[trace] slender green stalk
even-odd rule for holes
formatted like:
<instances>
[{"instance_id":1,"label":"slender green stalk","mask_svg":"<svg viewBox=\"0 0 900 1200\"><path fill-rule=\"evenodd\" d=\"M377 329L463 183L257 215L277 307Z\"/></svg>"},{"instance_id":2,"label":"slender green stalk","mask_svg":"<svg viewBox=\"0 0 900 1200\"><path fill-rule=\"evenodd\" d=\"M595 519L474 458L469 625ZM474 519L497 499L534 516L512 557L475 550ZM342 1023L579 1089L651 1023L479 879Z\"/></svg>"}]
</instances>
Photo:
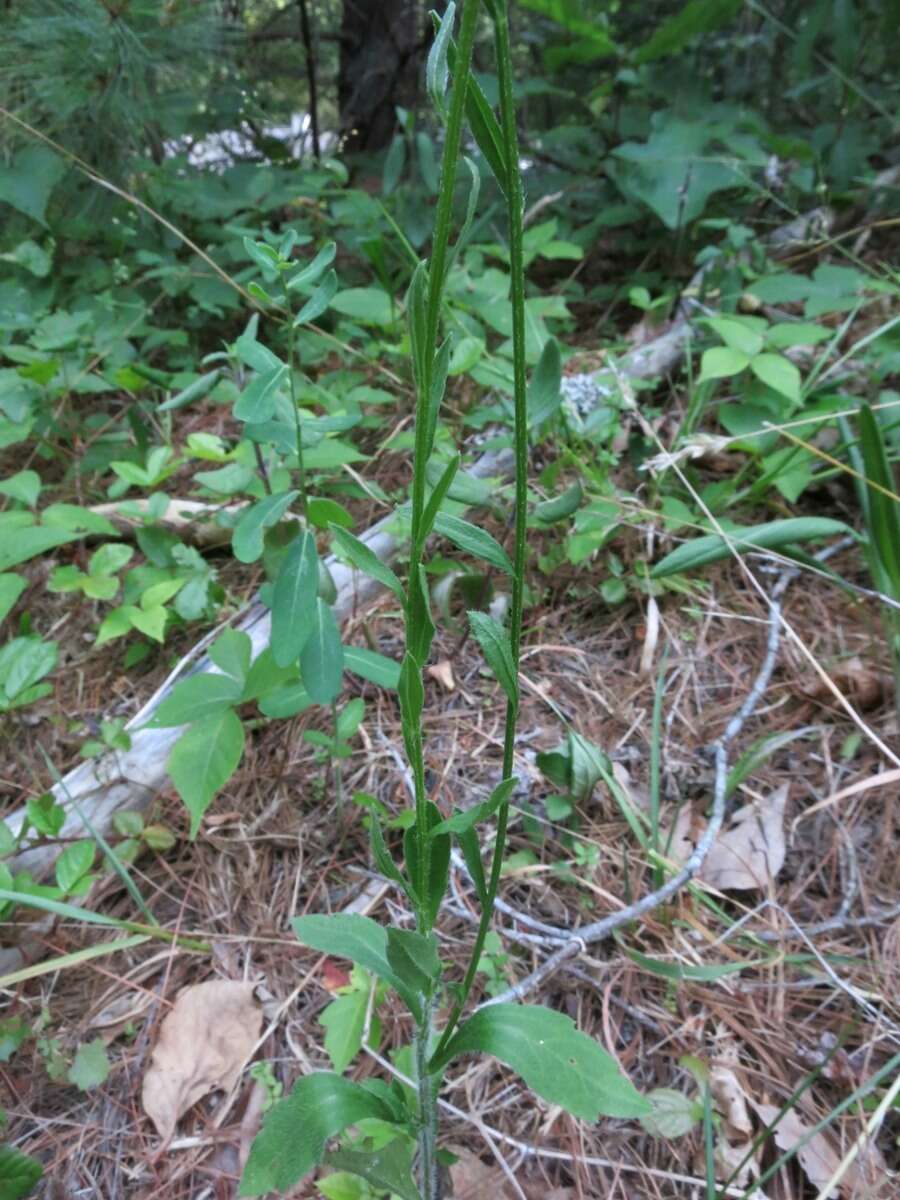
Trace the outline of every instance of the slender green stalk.
<instances>
[{"instance_id":1,"label":"slender green stalk","mask_svg":"<svg viewBox=\"0 0 900 1200\"><path fill-rule=\"evenodd\" d=\"M499 86L500 122L504 142L511 282L514 393L515 521L513 561L514 568L509 633L513 660L517 672L521 641L526 550L527 486L528 444L527 439L524 254L523 241L523 200L518 161L518 151L508 19L505 0L494 0L489 6L493 22ZM486 903L483 907L472 953L460 992L438 1044L436 1055L443 1050L457 1025L475 977L493 915L494 902L498 893L506 840L509 806L506 801L497 812L497 835L493 848ZM516 724L518 705L511 702L507 705L502 772L502 778L509 778L513 772Z\"/></svg>"},{"instance_id":2,"label":"slender green stalk","mask_svg":"<svg viewBox=\"0 0 900 1200\"><path fill-rule=\"evenodd\" d=\"M440 1171L437 1155L437 1096L438 1080L428 1067L433 1033L434 1000L430 997L425 1004L425 1016L415 1038L415 1055L418 1105L419 1109L419 1143L421 1191L425 1200L440 1200Z\"/></svg>"},{"instance_id":3,"label":"slender green stalk","mask_svg":"<svg viewBox=\"0 0 900 1200\"><path fill-rule=\"evenodd\" d=\"M442 159L441 176L428 281L424 367L417 400L411 507L412 547L410 562L410 587L407 620L408 629L425 615L417 612L423 548L420 532L425 503L429 420L428 415L444 279L447 264L456 168L458 161L470 66L480 0L464 0L455 75L452 87ZM411 747L416 816L415 833L418 863L418 878L414 882L421 901L417 907L417 927L422 934L430 932L431 923L424 900L427 892L431 858L423 748L420 734Z\"/></svg>"},{"instance_id":4,"label":"slender green stalk","mask_svg":"<svg viewBox=\"0 0 900 1200\"><path fill-rule=\"evenodd\" d=\"M281 276L281 281L287 315L288 333L288 364L290 395L295 426L297 463L297 486L299 494L301 513L305 520L307 514L307 493L302 440L302 431L297 402L295 377L294 376L295 352L295 332L293 320L293 308L285 277Z\"/></svg>"}]
</instances>

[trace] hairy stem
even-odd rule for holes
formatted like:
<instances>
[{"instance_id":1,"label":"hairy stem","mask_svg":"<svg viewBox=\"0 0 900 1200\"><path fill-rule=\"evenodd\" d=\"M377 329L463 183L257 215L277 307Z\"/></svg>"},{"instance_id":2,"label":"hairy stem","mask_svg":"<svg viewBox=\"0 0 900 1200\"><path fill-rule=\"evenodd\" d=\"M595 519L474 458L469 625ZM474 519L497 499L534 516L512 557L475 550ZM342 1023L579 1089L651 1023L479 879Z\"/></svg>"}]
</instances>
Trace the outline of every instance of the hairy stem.
<instances>
[{"instance_id":1,"label":"hairy stem","mask_svg":"<svg viewBox=\"0 0 900 1200\"><path fill-rule=\"evenodd\" d=\"M519 167L508 18L504 0L493 0L489 7L494 24L495 46L499 82L500 120L504 146L511 281L514 387L515 525L513 562L514 567L509 634L514 665L518 668L522 627L526 542L528 443L527 438L524 257L523 242L523 199ZM506 801L497 813L497 832L492 855L486 902L482 910L474 945L461 990L441 1037L436 1053L443 1051L457 1025L473 983L489 929L499 885L506 840L509 806ZM510 702L507 706L504 742L502 778L509 778L513 772L516 723L519 706Z\"/></svg>"},{"instance_id":2,"label":"hairy stem","mask_svg":"<svg viewBox=\"0 0 900 1200\"><path fill-rule=\"evenodd\" d=\"M441 1200L440 1172L437 1156L437 1088L438 1080L428 1068L433 1032L434 999L424 998L424 1017L415 1039L415 1054L419 1126L418 1133L420 1188L423 1200Z\"/></svg>"}]
</instances>

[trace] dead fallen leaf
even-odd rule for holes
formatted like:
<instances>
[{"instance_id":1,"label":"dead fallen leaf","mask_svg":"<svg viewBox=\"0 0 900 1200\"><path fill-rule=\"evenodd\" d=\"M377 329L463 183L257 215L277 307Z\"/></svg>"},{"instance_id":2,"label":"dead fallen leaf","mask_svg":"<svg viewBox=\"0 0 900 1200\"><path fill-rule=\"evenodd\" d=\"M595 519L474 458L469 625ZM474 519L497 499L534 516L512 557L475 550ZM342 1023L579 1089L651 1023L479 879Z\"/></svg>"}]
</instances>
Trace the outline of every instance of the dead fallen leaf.
<instances>
[{"instance_id":1,"label":"dead fallen leaf","mask_svg":"<svg viewBox=\"0 0 900 1200\"><path fill-rule=\"evenodd\" d=\"M826 1184L840 1164L840 1158L822 1132L812 1136L797 1152L796 1157L812 1185L818 1190ZM785 1152L793 1149L809 1131L811 1127L805 1124L794 1109L789 1109L780 1119L772 1134L778 1148ZM777 1118L780 1109L772 1105L759 1103L751 1100L751 1104L762 1122L767 1126ZM839 1196L836 1188L827 1194L833 1197Z\"/></svg>"},{"instance_id":2,"label":"dead fallen leaf","mask_svg":"<svg viewBox=\"0 0 900 1200\"><path fill-rule=\"evenodd\" d=\"M426 672L430 677L437 681L446 692L453 692L456 687L451 664L448 659L443 659L436 663L427 667Z\"/></svg>"},{"instance_id":3,"label":"dead fallen leaf","mask_svg":"<svg viewBox=\"0 0 900 1200\"><path fill-rule=\"evenodd\" d=\"M666 851L669 858L679 864L684 864L693 852L696 844L702 834L706 822L696 820L692 807L689 803L685 803L679 809L673 826L661 827L660 846Z\"/></svg>"},{"instance_id":4,"label":"dead fallen leaf","mask_svg":"<svg viewBox=\"0 0 900 1200\"><path fill-rule=\"evenodd\" d=\"M498 1165L485 1163L470 1151L453 1149L459 1160L450 1167L453 1200L510 1200L511 1193L505 1175Z\"/></svg>"},{"instance_id":5,"label":"dead fallen leaf","mask_svg":"<svg viewBox=\"0 0 900 1200\"><path fill-rule=\"evenodd\" d=\"M831 680L844 695L860 710L871 709L879 705L889 693L892 683L890 676L864 661L858 656L853 656L832 668L828 673ZM820 703L834 704L834 695L823 679L816 677L800 687L801 694L809 699Z\"/></svg>"},{"instance_id":6,"label":"dead fallen leaf","mask_svg":"<svg viewBox=\"0 0 900 1200\"><path fill-rule=\"evenodd\" d=\"M143 1081L142 1105L164 1143L170 1139L181 1116L202 1097L215 1090L229 1091L235 1084L253 1051L261 1029L263 1014L254 998L255 984L217 980L187 987L181 991L171 1011L162 1022L157 1043Z\"/></svg>"},{"instance_id":7,"label":"dead fallen leaf","mask_svg":"<svg viewBox=\"0 0 900 1200\"><path fill-rule=\"evenodd\" d=\"M350 984L350 973L333 959L325 959L322 965L320 976L320 982L326 990L333 993Z\"/></svg>"},{"instance_id":8,"label":"dead fallen leaf","mask_svg":"<svg viewBox=\"0 0 900 1200\"><path fill-rule=\"evenodd\" d=\"M730 1141L745 1142L751 1138L753 1127L747 1107L747 1098L733 1070L729 1067L717 1066L710 1071L709 1082L710 1091L716 1109L723 1118L725 1132Z\"/></svg>"},{"instance_id":9,"label":"dead fallen leaf","mask_svg":"<svg viewBox=\"0 0 900 1200\"><path fill-rule=\"evenodd\" d=\"M765 802L748 804L734 813L730 827L718 836L698 874L700 880L721 890L759 890L765 888L770 878L774 879L783 865L785 858L784 815L789 789L787 784L774 791Z\"/></svg>"}]
</instances>

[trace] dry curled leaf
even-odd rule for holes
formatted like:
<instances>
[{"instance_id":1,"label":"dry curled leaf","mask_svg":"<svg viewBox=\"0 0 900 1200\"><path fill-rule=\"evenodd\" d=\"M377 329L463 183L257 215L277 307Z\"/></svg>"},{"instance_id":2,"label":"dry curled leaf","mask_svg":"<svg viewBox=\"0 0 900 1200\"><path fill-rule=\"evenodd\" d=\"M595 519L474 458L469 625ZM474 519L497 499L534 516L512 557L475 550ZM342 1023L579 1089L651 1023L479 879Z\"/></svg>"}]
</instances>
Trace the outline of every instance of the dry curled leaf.
<instances>
[{"instance_id":1,"label":"dry curled leaf","mask_svg":"<svg viewBox=\"0 0 900 1200\"><path fill-rule=\"evenodd\" d=\"M143 1081L142 1096L143 1107L163 1141L169 1141L180 1117L202 1097L215 1090L229 1090L234 1086L253 1051L261 1029L263 1014L254 998L255 984L218 980L188 987L181 991L171 1011L162 1022L157 1043Z\"/></svg>"},{"instance_id":2,"label":"dry curled leaf","mask_svg":"<svg viewBox=\"0 0 900 1200\"><path fill-rule=\"evenodd\" d=\"M429 676L438 682L445 691L449 693L454 691L456 686L451 663L448 659L443 659L436 663L427 667L426 672Z\"/></svg>"},{"instance_id":3,"label":"dry curled leaf","mask_svg":"<svg viewBox=\"0 0 900 1200\"><path fill-rule=\"evenodd\" d=\"M785 861L784 815L789 789L788 785L783 785L762 802L748 804L735 812L730 827L719 834L698 874L698 879L721 890L742 890L765 889L770 878L774 880Z\"/></svg>"},{"instance_id":4,"label":"dry curled leaf","mask_svg":"<svg viewBox=\"0 0 900 1200\"><path fill-rule=\"evenodd\" d=\"M829 677L833 683L851 702L857 709L864 710L878 707L889 693L893 683L889 675L864 662L859 656L853 656L829 670ZM826 704L835 704L835 697L825 680L817 676L800 687L800 691L807 699Z\"/></svg>"},{"instance_id":5,"label":"dry curled leaf","mask_svg":"<svg viewBox=\"0 0 900 1200\"><path fill-rule=\"evenodd\" d=\"M510 1193L505 1175L499 1166L482 1162L474 1153L464 1150L454 1150L459 1160L450 1167L453 1200L508 1200Z\"/></svg>"},{"instance_id":6,"label":"dry curled leaf","mask_svg":"<svg viewBox=\"0 0 900 1200\"><path fill-rule=\"evenodd\" d=\"M833 1175L840 1163L840 1158L822 1132L815 1134L798 1149L796 1157L810 1182L816 1189L821 1189ZM792 1151L809 1132L810 1126L806 1125L794 1109L789 1109L779 1120L772 1133L777 1147L783 1152ZM750 1101L761 1121L768 1126L778 1117L779 1110L776 1106ZM838 1189L833 1189L827 1194L832 1197L838 1196Z\"/></svg>"},{"instance_id":7,"label":"dry curled leaf","mask_svg":"<svg viewBox=\"0 0 900 1200\"><path fill-rule=\"evenodd\" d=\"M747 1141L752 1134L752 1124L747 1107L747 1099L734 1071L728 1067L718 1066L710 1070L709 1081L710 1091L715 1108L723 1118L723 1128L730 1141Z\"/></svg>"}]
</instances>

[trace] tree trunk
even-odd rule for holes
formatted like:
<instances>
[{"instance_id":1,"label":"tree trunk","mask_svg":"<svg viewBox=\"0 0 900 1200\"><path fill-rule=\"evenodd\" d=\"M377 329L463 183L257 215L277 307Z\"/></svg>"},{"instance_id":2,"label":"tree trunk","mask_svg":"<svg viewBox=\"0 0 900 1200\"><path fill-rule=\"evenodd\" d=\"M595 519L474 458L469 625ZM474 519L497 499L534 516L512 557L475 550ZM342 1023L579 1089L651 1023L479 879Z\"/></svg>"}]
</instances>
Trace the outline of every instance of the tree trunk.
<instances>
[{"instance_id":1,"label":"tree trunk","mask_svg":"<svg viewBox=\"0 0 900 1200\"><path fill-rule=\"evenodd\" d=\"M418 0L344 0L341 33L341 48L338 87L341 128L346 151L377 151L388 145L396 126L396 107L414 108L417 100L420 70L428 39L423 36L421 8Z\"/></svg>"}]
</instances>

